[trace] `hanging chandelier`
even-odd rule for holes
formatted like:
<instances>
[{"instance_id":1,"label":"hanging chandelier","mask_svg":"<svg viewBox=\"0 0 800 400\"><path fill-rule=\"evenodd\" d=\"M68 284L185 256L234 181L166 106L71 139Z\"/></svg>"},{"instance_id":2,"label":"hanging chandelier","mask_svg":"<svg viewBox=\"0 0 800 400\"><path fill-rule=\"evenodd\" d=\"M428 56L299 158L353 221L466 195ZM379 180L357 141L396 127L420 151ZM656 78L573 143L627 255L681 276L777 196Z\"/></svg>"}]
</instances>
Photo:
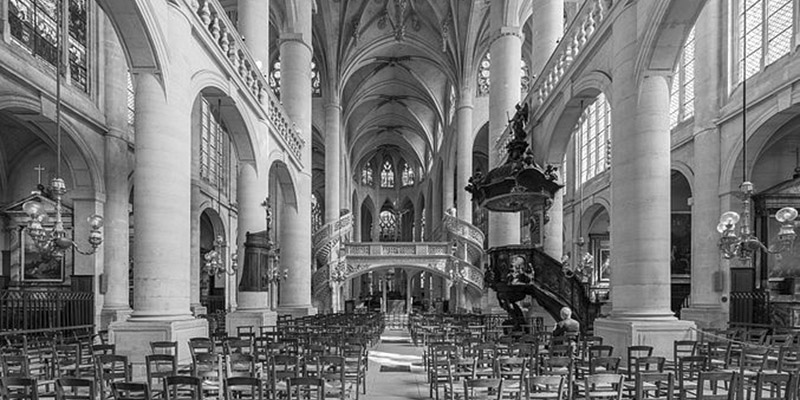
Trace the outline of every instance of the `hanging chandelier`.
<instances>
[{"instance_id":1,"label":"hanging chandelier","mask_svg":"<svg viewBox=\"0 0 800 400\"><path fill-rule=\"evenodd\" d=\"M96 213L86 218L90 228L88 240L91 247L86 250L81 249L73 240L68 237L63 220L62 200L67 191L65 182L61 177L62 152L61 139L61 102L62 50L61 29L56 29L56 47L58 55L56 65L56 123L57 153L56 176L52 179L46 192L53 196L55 201L55 217L53 227L48 229L45 225L49 215L40 201L30 200L24 203L22 207L24 212L29 216L27 230L37 249L44 258L50 258L61 261L69 249L74 249L79 253L85 255L93 255L104 239L101 230L104 218ZM63 21L62 9L59 2L58 20Z\"/></svg>"},{"instance_id":2,"label":"hanging chandelier","mask_svg":"<svg viewBox=\"0 0 800 400\"><path fill-rule=\"evenodd\" d=\"M781 225L775 242L769 246L762 243L753 233L750 226L751 215L750 210L752 197L755 191L753 183L747 179L747 142L746 135L747 99L746 95L747 65L747 57L745 54L742 59L742 171L743 181L740 186L742 201L742 214L732 211L723 212L716 230L721 234L719 241L719 248L722 254L726 259L737 258L749 260L759 251L778 255L791 248L796 237L795 229L798 212L795 208L789 207L782 208L776 212L775 218ZM742 48L746 49L746 34L742 38ZM747 18L743 18L743 30L747 33L746 26Z\"/></svg>"},{"instance_id":3,"label":"hanging chandelier","mask_svg":"<svg viewBox=\"0 0 800 400\"><path fill-rule=\"evenodd\" d=\"M237 274L238 260L238 252L234 252L231 256L231 262L230 267L226 266L224 259L225 249L228 247L222 235L217 235L213 243L213 248L204 255L205 264L204 265L205 272L210 276L227 274L231 276Z\"/></svg>"}]
</instances>

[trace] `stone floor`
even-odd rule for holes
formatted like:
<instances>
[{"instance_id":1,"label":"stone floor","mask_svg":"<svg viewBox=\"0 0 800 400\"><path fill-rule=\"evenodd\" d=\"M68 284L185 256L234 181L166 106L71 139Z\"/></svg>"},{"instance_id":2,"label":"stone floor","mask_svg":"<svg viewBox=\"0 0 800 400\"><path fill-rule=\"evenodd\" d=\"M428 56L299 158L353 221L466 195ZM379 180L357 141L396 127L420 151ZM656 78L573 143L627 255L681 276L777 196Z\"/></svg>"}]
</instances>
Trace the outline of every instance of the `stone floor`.
<instances>
[{"instance_id":1,"label":"stone floor","mask_svg":"<svg viewBox=\"0 0 800 400\"><path fill-rule=\"evenodd\" d=\"M369 369L367 373L367 394L359 397L363 400L430 399L425 373L422 367L422 347L416 347L412 345L407 331L385 330L380 344L370 350L369 361Z\"/></svg>"}]
</instances>

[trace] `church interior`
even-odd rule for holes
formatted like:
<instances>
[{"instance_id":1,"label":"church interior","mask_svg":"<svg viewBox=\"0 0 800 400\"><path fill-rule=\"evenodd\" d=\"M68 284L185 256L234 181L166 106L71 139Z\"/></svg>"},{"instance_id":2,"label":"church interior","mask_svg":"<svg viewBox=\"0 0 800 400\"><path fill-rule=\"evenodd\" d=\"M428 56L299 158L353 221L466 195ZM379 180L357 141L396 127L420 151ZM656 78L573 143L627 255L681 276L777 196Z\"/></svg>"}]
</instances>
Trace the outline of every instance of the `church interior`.
<instances>
[{"instance_id":1,"label":"church interior","mask_svg":"<svg viewBox=\"0 0 800 400\"><path fill-rule=\"evenodd\" d=\"M597 365L619 396L642 398L638 358L652 362L682 397L684 356L703 357L701 371L741 383L719 386L735 394L737 387L759 387L769 370L786 377L787 399L797 397L800 353L800 219L800 0L0 0L0 387L2 399L21 385L9 366L21 361L21 375L56 384L38 386L39 396L63 397L65 384L90 398L127 398L126 389L169 398L168 385L198 385L197 397L307 399L291 389L324 381L328 397L469 399L479 378L492 378L488 394L519 399L535 397L562 357L570 373L559 377L557 398L590 397ZM172 356L172 373L151 377L152 355ZM297 362L291 378L276 371L285 354ZM219 384L208 388L203 361ZM407 373L418 377L416 386L400 382ZM341 388L328 382L341 367ZM111 376L119 361L128 375ZM96 382L84 387L66 377ZM171 382L172 375L200 380Z\"/></svg>"}]
</instances>

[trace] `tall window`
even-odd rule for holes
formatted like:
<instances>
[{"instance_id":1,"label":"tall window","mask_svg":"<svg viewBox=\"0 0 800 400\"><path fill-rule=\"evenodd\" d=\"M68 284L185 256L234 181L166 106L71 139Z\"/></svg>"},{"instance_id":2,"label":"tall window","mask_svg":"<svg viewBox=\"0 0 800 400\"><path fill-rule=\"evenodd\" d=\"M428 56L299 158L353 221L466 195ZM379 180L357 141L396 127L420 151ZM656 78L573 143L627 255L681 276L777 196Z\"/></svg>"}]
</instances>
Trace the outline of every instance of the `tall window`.
<instances>
[{"instance_id":1,"label":"tall window","mask_svg":"<svg viewBox=\"0 0 800 400\"><path fill-rule=\"evenodd\" d=\"M311 201L312 233L318 231L323 224L323 211L321 205L318 200L316 194L312 193L311 196Z\"/></svg>"},{"instance_id":2,"label":"tall window","mask_svg":"<svg viewBox=\"0 0 800 400\"><path fill-rule=\"evenodd\" d=\"M792 47L794 11L793 0L738 0L736 33L738 41L736 48L737 56L737 77L740 82L742 76L750 77L789 52ZM747 71L743 70L743 61L746 56ZM745 38L747 48L743 49Z\"/></svg>"},{"instance_id":3,"label":"tall window","mask_svg":"<svg viewBox=\"0 0 800 400\"><path fill-rule=\"evenodd\" d=\"M579 152L577 159L580 160L580 184L584 183L598 174L606 170L610 165L610 158L609 153L610 149L611 129L610 109L605 96L601 93L593 103L584 110L575 129L575 136L578 140Z\"/></svg>"},{"instance_id":4,"label":"tall window","mask_svg":"<svg viewBox=\"0 0 800 400\"><path fill-rule=\"evenodd\" d=\"M478 73L478 96L485 96L489 94L490 88L490 77L491 57L489 52L487 52L479 64ZM523 96L529 91L530 85L532 80L530 74L529 68L525 60L520 60L520 89Z\"/></svg>"},{"instance_id":5,"label":"tall window","mask_svg":"<svg viewBox=\"0 0 800 400\"><path fill-rule=\"evenodd\" d=\"M393 166L388 158L384 163L381 173L381 188L393 188L395 185L395 176Z\"/></svg>"},{"instance_id":6,"label":"tall window","mask_svg":"<svg viewBox=\"0 0 800 400\"><path fill-rule=\"evenodd\" d=\"M398 236L397 217L395 213L391 211L387 210L380 212L379 216L380 232L380 241L384 242L389 241L397 241Z\"/></svg>"},{"instance_id":7,"label":"tall window","mask_svg":"<svg viewBox=\"0 0 800 400\"><path fill-rule=\"evenodd\" d=\"M311 77L312 97L321 97L321 83L320 74L318 70L316 62L312 59L311 68Z\"/></svg>"},{"instance_id":8,"label":"tall window","mask_svg":"<svg viewBox=\"0 0 800 400\"><path fill-rule=\"evenodd\" d=\"M229 184L231 152L231 147L230 138L227 129L224 124L220 122L219 115L212 112L212 108L207 100L203 98L201 104L201 130L200 153L200 177L209 184L220 189L223 193L227 194Z\"/></svg>"},{"instance_id":9,"label":"tall window","mask_svg":"<svg viewBox=\"0 0 800 400\"><path fill-rule=\"evenodd\" d=\"M371 186L374 184L373 173L373 167L371 162L367 162L362 169L361 174L361 181L362 185Z\"/></svg>"},{"instance_id":10,"label":"tall window","mask_svg":"<svg viewBox=\"0 0 800 400\"><path fill-rule=\"evenodd\" d=\"M63 48L68 55L68 66L64 71L68 78L68 82L86 93L89 89L87 75L88 68L87 41L88 0L70 0L64 4L68 7L66 31L57 28L59 20L58 0L9 0L8 7L8 15L10 32L15 42L21 45L35 55L52 66L56 66L58 58L58 32L61 31L61 41Z\"/></svg>"},{"instance_id":11,"label":"tall window","mask_svg":"<svg viewBox=\"0 0 800 400\"><path fill-rule=\"evenodd\" d=\"M670 110L670 129L674 128L679 123L690 118L694 115L694 103L695 95L694 91L695 73L695 29L693 28L690 32L684 45L674 74L671 87Z\"/></svg>"},{"instance_id":12,"label":"tall window","mask_svg":"<svg viewBox=\"0 0 800 400\"><path fill-rule=\"evenodd\" d=\"M414 185L415 181L415 175L413 170L408 163L404 161L403 163L402 180L402 187L410 186Z\"/></svg>"}]
</instances>

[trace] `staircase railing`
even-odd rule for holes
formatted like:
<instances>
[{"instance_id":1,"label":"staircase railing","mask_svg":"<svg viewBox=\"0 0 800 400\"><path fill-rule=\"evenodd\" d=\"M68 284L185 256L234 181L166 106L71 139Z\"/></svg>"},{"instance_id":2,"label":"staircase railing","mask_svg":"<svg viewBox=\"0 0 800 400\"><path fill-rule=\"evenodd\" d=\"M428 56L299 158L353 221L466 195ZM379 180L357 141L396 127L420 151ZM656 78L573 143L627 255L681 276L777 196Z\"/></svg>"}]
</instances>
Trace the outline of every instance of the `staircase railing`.
<instances>
[{"instance_id":1,"label":"staircase railing","mask_svg":"<svg viewBox=\"0 0 800 400\"><path fill-rule=\"evenodd\" d=\"M338 243L341 239L352 231L353 227L353 214L348 212L335 221L322 225L312 236L312 245L315 256L321 266L327 264L330 252L333 246Z\"/></svg>"}]
</instances>

